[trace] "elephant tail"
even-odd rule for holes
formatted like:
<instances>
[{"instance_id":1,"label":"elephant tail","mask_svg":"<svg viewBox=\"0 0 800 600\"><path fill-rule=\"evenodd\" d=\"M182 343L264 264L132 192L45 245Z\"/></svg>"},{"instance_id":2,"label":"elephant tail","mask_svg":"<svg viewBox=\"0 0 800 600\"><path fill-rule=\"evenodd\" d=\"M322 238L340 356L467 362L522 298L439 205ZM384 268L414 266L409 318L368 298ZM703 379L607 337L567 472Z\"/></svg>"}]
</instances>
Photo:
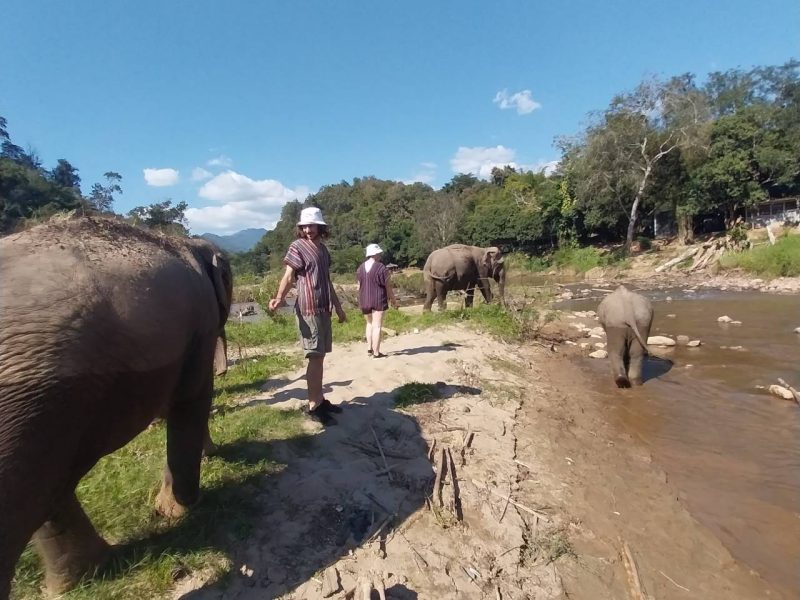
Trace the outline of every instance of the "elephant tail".
<instances>
[{"instance_id":1,"label":"elephant tail","mask_svg":"<svg viewBox=\"0 0 800 600\"><path fill-rule=\"evenodd\" d=\"M649 353L648 348L646 341L642 337L637 327L635 319L633 319L627 324L633 331L636 337L642 346L645 353Z\"/></svg>"}]
</instances>

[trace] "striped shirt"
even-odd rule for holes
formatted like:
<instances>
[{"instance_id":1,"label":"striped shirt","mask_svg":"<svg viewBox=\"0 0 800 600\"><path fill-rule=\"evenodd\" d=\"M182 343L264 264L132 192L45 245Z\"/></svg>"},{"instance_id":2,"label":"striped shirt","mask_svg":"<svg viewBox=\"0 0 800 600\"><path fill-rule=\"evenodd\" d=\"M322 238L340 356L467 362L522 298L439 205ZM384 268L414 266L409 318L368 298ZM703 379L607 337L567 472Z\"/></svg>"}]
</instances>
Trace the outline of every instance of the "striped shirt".
<instances>
[{"instance_id":1,"label":"striped shirt","mask_svg":"<svg viewBox=\"0 0 800 600\"><path fill-rule=\"evenodd\" d=\"M370 270L366 271L366 261L358 267L357 276L359 284L359 305L362 310L370 310L383 311L388 309L388 303L386 287L386 283L389 277L389 272L385 265L378 261L374 261Z\"/></svg>"},{"instance_id":2,"label":"striped shirt","mask_svg":"<svg viewBox=\"0 0 800 600\"><path fill-rule=\"evenodd\" d=\"M294 270L297 282L297 300L296 309L303 315L314 315L324 313L331 314L330 283L329 273L331 258L327 247L321 243L317 245L307 239L297 239L290 245L283 262Z\"/></svg>"}]
</instances>

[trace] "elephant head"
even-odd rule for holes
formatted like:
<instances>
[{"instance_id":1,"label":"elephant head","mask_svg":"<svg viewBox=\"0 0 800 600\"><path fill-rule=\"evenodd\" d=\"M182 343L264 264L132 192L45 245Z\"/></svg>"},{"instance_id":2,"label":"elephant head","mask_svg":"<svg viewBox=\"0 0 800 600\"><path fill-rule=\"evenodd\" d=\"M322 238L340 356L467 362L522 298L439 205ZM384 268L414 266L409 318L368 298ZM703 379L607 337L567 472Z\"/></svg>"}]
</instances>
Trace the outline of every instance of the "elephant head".
<instances>
[{"instance_id":1,"label":"elephant head","mask_svg":"<svg viewBox=\"0 0 800 600\"><path fill-rule=\"evenodd\" d=\"M497 247L488 247L483 250L479 268L481 278L493 278L498 284L500 298L504 299L504 294L506 275L504 260L501 250Z\"/></svg>"}]
</instances>

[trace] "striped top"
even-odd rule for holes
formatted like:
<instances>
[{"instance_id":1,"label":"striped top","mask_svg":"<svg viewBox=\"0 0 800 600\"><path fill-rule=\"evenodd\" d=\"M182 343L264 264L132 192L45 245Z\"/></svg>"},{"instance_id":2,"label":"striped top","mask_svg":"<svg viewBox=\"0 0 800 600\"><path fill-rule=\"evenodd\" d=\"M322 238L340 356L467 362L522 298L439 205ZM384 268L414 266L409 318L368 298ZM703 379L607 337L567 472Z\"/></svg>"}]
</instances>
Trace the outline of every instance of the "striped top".
<instances>
[{"instance_id":1,"label":"striped top","mask_svg":"<svg viewBox=\"0 0 800 600\"><path fill-rule=\"evenodd\" d=\"M331 314L330 283L330 278L329 274L331 259L328 249L324 244L315 245L312 241L305 239L296 239L290 246L284 258L284 263L295 271L297 283L297 297L296 310L303 315L314 315L324 313Z\"/></svg>"},{"instance_id":2,"label":"striped top","mask_svg":"<svg viewBox=\"0 0 800 600\"><path fill-rule=\"evenodd\" d=\"M358 267L357 274L359 285L359 307L363 310L372 310L383 311L388 309L388 301L386 287L386 283L389 276L389 272L385 265L378 261L374 261L371 268L368 272L365 267L366 261Z\"/></svg>"}]
</instances>

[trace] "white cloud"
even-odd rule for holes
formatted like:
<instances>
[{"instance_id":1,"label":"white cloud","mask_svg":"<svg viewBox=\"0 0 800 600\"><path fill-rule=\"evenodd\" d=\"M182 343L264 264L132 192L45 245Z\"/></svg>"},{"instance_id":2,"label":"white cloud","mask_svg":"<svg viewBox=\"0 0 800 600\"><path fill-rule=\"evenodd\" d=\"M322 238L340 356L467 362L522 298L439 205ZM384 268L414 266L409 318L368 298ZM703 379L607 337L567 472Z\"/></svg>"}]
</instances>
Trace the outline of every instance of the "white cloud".
<instances>
[{"instance_id":1,"label":"white cloud","mask_svg":"<svg viewBox=\"0 0 800 600\"><path fill-rule=\"evenodd\" d=\"M163 187L175 185L179 180L179 173L176 169L167 168L157 169L147 168L143 170L145 180L148 185L156 187Z\"/></svg>"},{"instance_id":2,"label":"white cloud","mask_svg":"<svg viewBox=\"0 0 800 600\"><path fill-rule=\"evenodd\" d=\"M470 173L483 178L489 178L494 167L501 168L508 165L516 169L521 166L514 161L516 151L499 145L495 147L459 147L454 157L450 161L453 173Z\"/></svg>"},{"instance_id":3,"label":"white cloud","mask_svg":"<svg viewBox=\"0 0 800 600\"><path fill-rule=\"evenodd\" d=\"M214 175L207 170L201 167L195 167L192 172L191 179L196 182L205 180L210 178Z\"/></svg>"},{"instance_id":4,"label":"white cloud","mask_svg":"<svg viewBox=\"0 0 800 600\"><path fill-rule=\"evenodd\" d=\"M402 182L408 185L419 182L430 185L435 178L437 164L430 162L422 162L417 172L409 179Z\"/></svg>"},{"instance_id":5,"label":"white cloud","mask_svg":"<svg viewBox=\"0 0 800 600\"><path fill-rule=\"evenodd\" d=\"M228 168L232 167L233 163L232 159L224 155L221 155L206 162L207 166L216 167L221 167Z\"/></svg>"},{"instance_id":6,"label":"white cloud","mask_svg":"<svg viewBox=\"0 0 800 600\"><path fill-rule=\"evenodd\" d=\"M244 175L228 170L214 177L203 185L198 192L200 197L215 203L211 206L187 209L185 214L193 233L206 233L229 234L247 228L273 228L279 219L283 205L292 200L304 200L310 191L305 187L287 188L277 180L254 180Z\"/></svg>"},{"instance_id":7,"label":"white cloud","mask_svg":"<svg viewBox=\"0 0 800 600\"><path fill-rule=\"evenodd\" d=\"M531 90L524 90L509 96L507 90L505 89L497 93L493 101L502 109L508 109L515 108L519 115L528 114L541 107L540 103L531 98Z\"/></svg>"},{"instance_id":8,"label":"white cloud","mask_svg":"<svg viewBox=\"0 0 800 600\"><path fill-rule=\"evenodd\" d=\"M560 164L560 160L552 160L550 161L541 161L532 167L531 171L538 172L542 172L546 176L550 176L556 171Z\"/></svg>"}]
</instances>

